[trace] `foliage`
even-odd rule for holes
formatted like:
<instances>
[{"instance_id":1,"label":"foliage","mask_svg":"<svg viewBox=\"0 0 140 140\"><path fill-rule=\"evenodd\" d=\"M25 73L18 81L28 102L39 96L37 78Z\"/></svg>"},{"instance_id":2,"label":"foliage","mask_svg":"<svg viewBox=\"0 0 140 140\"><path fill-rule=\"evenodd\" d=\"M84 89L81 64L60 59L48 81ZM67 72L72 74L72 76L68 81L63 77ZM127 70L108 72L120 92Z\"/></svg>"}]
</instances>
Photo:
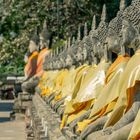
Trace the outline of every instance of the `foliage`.
<instances>
[{"instance_id":1,"label":"foliage","mask_svg":"<svg viewBox=\"0 0 140 140\"><path fill-rule=\"evenodd\" d=\"M47 20L48 32L51 36L52 40L52 47L56 48L57 45L61 47L62 42L70 36L75 36L78 28L78 24L84 25L85 22L87 22L90 30L90 28L93 15L97 15L97 17L100 17L102 9L104 2L107 6L109 20L114 17L116 13L119 8L119 0L7 0L2 4L1 2L0 10L1 8L0 15L0 33L3 37L3 41L0 44L0 72L3 73L7 72L18 73L22 73L24 64L23 59L24 54L27 50L28 44L30 38L33 34L36 27L41 31L44 20Z\"/></svg>"}]
</instances>

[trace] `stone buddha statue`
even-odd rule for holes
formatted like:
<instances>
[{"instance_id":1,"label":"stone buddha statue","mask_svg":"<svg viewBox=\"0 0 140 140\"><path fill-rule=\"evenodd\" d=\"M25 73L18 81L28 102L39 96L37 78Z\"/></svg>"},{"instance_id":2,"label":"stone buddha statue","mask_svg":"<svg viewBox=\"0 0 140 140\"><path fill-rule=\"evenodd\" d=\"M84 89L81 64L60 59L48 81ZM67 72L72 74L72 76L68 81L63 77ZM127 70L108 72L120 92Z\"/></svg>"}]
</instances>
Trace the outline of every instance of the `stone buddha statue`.
<instances>
[{"instance_id":1,"label":"stone buddha statue","mask_svg":"<svg viewBox=\"0 0 140 140\"><path fill-rule=\"evenodd\" d=\"M97 20L95 19L97 19L95 15L93 17L91 31L89 33L87 42L89 43L88 48L88 53L87 58L90 65L95 64L97 64L97 62L96 59L97 61L95 54L93 46L95 43L94 44L94 39L92 37L94 36L92 36L94 33L97 27Z\"/></svg>"},{"instance_id":2,"label":"stone buddha statue","mask_svg":"<svg viewBox=\"0 0 140 140\"><path fill-rule=\"evenodd\" d=\"M81 39L81 35L80 28L81 28L79 25L78 34L77 40L75 44L76 45L75 49L76 55L75 56L76 64L77 66L81 66L82 64L82 51L83 43Z\"/></svg>"},{"instance_id":3,"label":"stone buddha statue","mask_svg":"<svg viewBox=\"0 0 140 140\"><path fill-rule=\"evenodd\" d=\"M99 55L103 49L102 50L103 44L104 43L107 33L108 29L107 16L106 9L106 5L104 5L103 8L101 18L101 20L97 29L95 30L94 28L93 33L91 36L93 49L94 51L94 62L97 63L100 61L101 57L101 54L99 57Z\"/></svg>"},{"instance_id":4,"label":"stone buddha statue","mask_svg":"<svg viewBox=\"0 0 140 140\"><path fill-rule=\"evenodd\" d=\"M98 34L97 38L99 39L100 43L103 43L105 41L108 30L108 26L107 17L106 5L104 5L103 8L101 18L101 20L97 29Z\"/></svg>"},{"instance_id":5,"label":"stone buddha statue","mask_svg":"<svg viewBox=\"0 0 140 140\"><path fill-rule=\"evenodd\" d=\"M81 49L82 47L81 56L81 60L82 64L86 63L87 64L91 64L92 62L91 63L92 59L91 52L92 44L90 39L90 35L88 35L87 24L88 23L85 23L84 30L84 37L82 41L82 44Z\"/></svg>"},{"instance_id":6,"label":"stone buddha statue","mask_svg":"<svg viewBox=\"0 0 140 140\"><path fill-rule=\"evenodd\" d=\"M70 63L68 59L67 60L68 56L68 49L70 49L70 44L71 46L70 41L70 37L65 43L65 47L63 48L62 46L62 51L60 60L63 68L65 69L65 68L69 69L71 66L72 65L68 63Z\"/></svg>"},{"instance_id":7,"label":"stone buddha statue","mask_svg":"<svg viewBox=\"0 0 140 140\"><path fill-rule=\"evenodd\" d=\"M122 45L121 41L122 43L121 34L122 24L123 12L127 5L126 4L126 0L121 0L120 3L120 9L117 13L116 17L110 21L108 28L108 31L107 36L105 41L105 45L107 45L108 50L112 52L118 54L116 55L120 54L123 54Z\"/></svg>"},{"instance_id":8,"label":"stone buddha statue","mask_svg":"<svg viewBox=\"0 0 140 140\"><path fill-rule=\"evenodd\" d=\"M77 62L77 58L75 54L77 53L77 46L76 46L78 42L78 39L76 43L74 36L72 39L72 43L70 46L70 42L67 49L66 63L66 64L68 68L68 69L72 67L74 67L72 68L76 67L78 60Z\"/></svg>"}]
</instances>

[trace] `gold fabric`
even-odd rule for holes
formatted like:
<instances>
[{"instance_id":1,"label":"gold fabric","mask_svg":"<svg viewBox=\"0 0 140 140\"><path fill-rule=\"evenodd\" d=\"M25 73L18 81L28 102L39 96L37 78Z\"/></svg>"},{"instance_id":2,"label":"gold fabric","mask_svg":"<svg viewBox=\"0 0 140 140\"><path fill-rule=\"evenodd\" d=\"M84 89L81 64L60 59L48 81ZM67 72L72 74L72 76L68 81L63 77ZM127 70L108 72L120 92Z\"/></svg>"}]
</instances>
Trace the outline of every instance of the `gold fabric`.
<instances>
[{"instance_id":1,"label":"gold fabric","mask_svg":"<svg viewBox=\"0 0 140 140\"><path fill-rule=\"evenodd\" d=\"M113 69L111 70L109 69L107 76L108 81L106 81L106 83L104 87L101 91L101 93L98 99L95 103L93 108L92 109L90 116L91 117L98 113L103 108L104 108L115 100L119 97L119 90L120 84L123 84L120 81L120 80L122 76L127 63L129 59L129 57L119 56L118 57L112 65L113 65Z\"/></svg>"},{"instance_id":2,"label":"gold fabric","mask_svg":"<svg viewBox=\"0 0 140 140\"><path fill-rule=\"evenodd\" d=\"M82 122L78 122L78 127L77 131L81 131L89 124L105 114L105 113L110 112L113 108L119 95L118 94L117 90L119 89L119 80L121 77L128 61L129 59L129 57L125 56L118 56L118 57L110 67L107 72L106 80L105 80L106 82L103 88L100 92L99 96L95 102L94 101L94 106L92 108L91 113L89 119L85 120Z\"/></svg>"},{"instance_id":3,"label":"gold fabric","mask_svg":"<svg viewBox=\"0 0 140 140\"><path fill-rule=\"evenodd\" d=\"M77 96L77 92L78 92L81 86L86 73L89 67L88 65L83 65L79 70L78 68L77 73L75 79L75 83L74 88L72 92L72 94L71 101L68 102L65 108L65 114L70 114L75 111L72 105L73 103L73 99Z\"/></svg>"},{"instance_id":4,"label":"gold fabric","mask_svg":"<svg viewBox=\"0 0 140 140\"><path fill-rule=\"evenodd\" d=\"M41 91L41 96L48 96L53 92L54 84L54 80L56 77L58 73L58 71L47 71L46 73L45 71L40 79L38 86L41 90L42 92Z\"/></svg>"},{"instance_id":5,"label":"gold fabric","mask_svg":"<svg viewBox=\"0 0 140 140\"><path fill-rule=\"evenodd\" d=\"M125 113L131 108L133 101L133 99L135 91L135 86L140 80L140 59L139 61L140 55L140 50L139 50L135 53L136 54L132 56L127 65L124 72L120 82L122 83L119 87L119 97L114 109L109 119L105 125L105 127L107 127L115 124L123 115Z\"/></svg>"},{"instance_id":6,"label":"gold fabric","mask_svg":"<svg viewBox=\"0 0 140 140\"><path fill-rule=\"evenodd\" d=\"M63 97L73 94L72 93L72 91L74 87L74 79L76 74L76 70L73 68L71 69L70 69L68 74L67 77L66 76L63 83L62 96Z\"/></svg>"},{"instance_id":7,"label":"gold fabric","mask_svg":"<svg viewBox=\"0 0 140 140\"><path fill-rule=\"evenodd\" d=\"M88 71L86 75L83 83L80 89L77 94L76 98L74 99L73 104L80 103L92 100L97 98L99 94L100 91L105 83L104 80L105 82L105 75L108 68L110 64L110 63L105 62L104 58L98 65L95 70L95 66L94 66Z\"/></svg>"},{"instance_id":8,"label":"gold fabric","mask_svg":"<svg viewBox=\"0 0 140 140\"><path fill-rule=\"evenodd\" d=\"M104 59L102 59L98 66L91 66L88 70L86 74L80 89L77 94L76 98L74 99L73 100L72 105L75 111L68 117L67 124L68 124L74 120L79 117L90 109L94 101L98 96L99 91L101 90L104 84L105 78L105 74L110 64L111 63L106 63Z\"/></svg>"},{"instance_id":9,"label":"gold fabric","mask_svg":"<svg viewBox=\"0 0 140 140\"><path fill-rule=\"evenodd\" d=\"M72 102L74 98L75 98L80 87L82 83L86 72L89 68L89 66L85 64L86 65L83 65L77 68L76 70L76 74L74 80L74 86L72 91L72 95L70 96L69 94L69 98L71 98L65 102L65 109L61 124L60 128L62 129L65 125L69 114L72 114L74 111L74 107L73 109Z\"/></svg>"},{"instance_id":10,"label":"gold fabric","mask_svg":"<svg viewBox=\"0 0 140 140\"><path fill-rule=\"evenodd\" d=\"M67 97L66 100L68 99L69 101L69 97L71 100L72 91L74 87L74 79L76 75L76 70L73 68L72 68L68 71L67 75L65 75L62 85L61 91L56 95L54 100L57 101L58 101L64 97Z\"/></svg>"},{"instance_id":11,"label":"gold fabric","mask_svg":"<svg viewBox=\"0 0 140 140\"><path fill-rule=\"evenodd\" d=\"M67 124L68 124L74 120L79 117L90 109L92 104L93 104L93 100L96 98L99 91L102 87L104 83L106 70L107 70L110 64L111 63L106 63L104 59L102 59L98 66L91 66L87 71L84 76L83 81L81 85L77 94L71 103L72 109L73 107L73 112L70 113L67 119Z\"/></svg>"}]
</instances>

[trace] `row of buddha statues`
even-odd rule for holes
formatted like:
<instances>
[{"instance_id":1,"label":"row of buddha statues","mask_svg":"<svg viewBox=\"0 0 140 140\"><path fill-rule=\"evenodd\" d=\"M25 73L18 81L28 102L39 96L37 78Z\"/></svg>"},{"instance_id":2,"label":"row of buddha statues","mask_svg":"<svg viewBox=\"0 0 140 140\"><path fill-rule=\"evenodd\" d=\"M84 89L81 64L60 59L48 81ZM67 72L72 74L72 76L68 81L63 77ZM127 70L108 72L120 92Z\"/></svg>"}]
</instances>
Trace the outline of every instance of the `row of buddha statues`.
<instances>
[{"instance_id":1,"label":"row of buddha statues","mask_svg":"<svg viewBox=\"0 0 140 140\"><path fill-rule=\"evenodd\" d=\"M106 6L104 5L102 13L101 20L98 26L97 25L97 21L96 16L93 17L92 28L88 35L87 24L88 23L85 23L84 30L84 36L82 40L81 39L80 27L79 27L77 40L73 37L71 40L70 37L66 43L65 47L55 49L50 55L46 57L46 63L44 63L44 68L45 70L69 68L73 65L77 66L76 67L85 63L90 64L99 63L99 62L103 55L106 59L110 59L111 62L112 60L111 53L119 54L120 53L125 53L126 50L129 51L131 47L128 47L136 34L139 34L139 25L134 25L137 24L132 22L139 22L137 21L130 21L134 18L132 14L129 18L133 18L132 19L128 19L129 14L131 14L127 11L123 10L127 7L125 2L121 2L120 5L120 9L117 14L115 18L113 19L108 23L107 20ZM129 33L125 33L122 28L126 27L124 28L129 28L132 30L129 37ZM127 38L122 38L122 37L124 33ZM136 12L138 14L139 8ZM130 11L132 13L134 12L131 8L132 11ZM131 40L128 40L130 36ZM124 39L126 40L121 40Z\"/></svg>"},{"instance_id":2,"label":"row of buddha statues","mask_svg":"<svg viewBox=\"0 0 140 140\"><path fill-rule=\"evenodd\" d=\"M41 77L39 78L38 83L35 89L36 94L39 94L42 98L59 117L60 119L60 131L68 137L71 132L73 136L68 139L87 140L97 140L95 139L104 140L136 140L140 139L140 65L140 60L139 62L140 54L140 0L132 0L131 4L127 7L126 0L120 0L120 8L115 18L113 18L109 23L107 19L106 5L103 6L100 24L98 26L96 16L93 17L91 30L88 34L87 23L85 23L84 30L84 36L81 40L80 26L79 28L77 38L70 38L66 41L65 46L55 50L50 51L50 53L46 55L44 62L42 65L44 71ZM47 119L49 115L49 110L48 113L45 117ZM52 132L55 136L54 126ZM51 122L45 120L49 123L53 123Z\"/></svg>"}]
</instances>

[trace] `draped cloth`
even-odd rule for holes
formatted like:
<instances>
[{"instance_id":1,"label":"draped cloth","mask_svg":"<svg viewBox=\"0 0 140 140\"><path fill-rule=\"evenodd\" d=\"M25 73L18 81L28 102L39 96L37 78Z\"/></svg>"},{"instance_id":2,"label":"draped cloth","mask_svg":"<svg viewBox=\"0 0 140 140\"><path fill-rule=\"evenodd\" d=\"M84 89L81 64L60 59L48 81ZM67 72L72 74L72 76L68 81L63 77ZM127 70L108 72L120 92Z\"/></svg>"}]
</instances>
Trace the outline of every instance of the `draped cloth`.
<instances>
[{"instance_id":1,"label":"draped cloth","mask_svg":"<svg viewBox=\"0 0 140 140\"><path fill-rule=\"evenodd\" d=\"M45 48L41 50L38 56L37 63L37 65L36 76L41 77L41 76L43 73L43 64L46 56L49 54L50 50L49 50L46 48Z\"/></svg>"},{"instance_id":2,"label":"draped cloth","mask_svg":"<svg viewBox=\"0 0 140 140\"><path fill-rule=\"evenodd\" d=\"M36 51L34 51L29 58L27 64L25 66L24 71L25 75L28 79L35 75L37 66L38 52Z\"/></svg>"},{"instance_id":3,"label":"draped cloth","mask_svg":"<svg viewBox=\"0 0 140 140\"><path fill-rule=\"evenodd\" d=\"M65 109L63 117L60 128L62 129L66 124L66 123L68 116L69 115L74 112L74 107L73 109L72 102L75 97L76 97L77 93L79 90L84 78L85 74L89 67L89 66L85 64L81 66L76 69L74 79L74 84L73 84L74 86L72 90L71 91L71 96L69 93L69 97L66 99L68 99L65 103Z\"/></svg>"},{"instance_id":4,"label":"draped cloth","mask_svg":"<svg viewBox=\"0 0 140 140\"><path fill-rule=\"evenodd\" d=\"M130 133L129 136L128 140L139 140L140 138L140 108L139 111L136 117L134 122Z\"/></svg>"},{"instance_id":5,"label":"draped cloth","mask_svg":"<svg viewBox=\"0 0 140 140\"><path fill-rule=\"evenodd\" d=\"M105 79L105 75L108 68L110 64L106 62L105 62L104 58L98 65L95 69L95 66L91 67L91 70L90 68L88 72L87 70L87 73L85 77L84 81L80 89L77 94L76 98L74 99L73 104L77 105L75 104L77 103L81 103L92 100L98 98L96 97L100 95L98 94L102 88L105 82L104 83Z\"/></svg>"},{"instance_id":6,"label":"draped cloth","mask_svg":"<svg viewBox=\"0 0 140 140\"><path fill-rule=\"evenodd\" d=\"M54 80L56 77L58 73L58 71L44 71L42 76L41 77L38 85L39 86L37 87L41 89L41 94L40 92L41 96L49 96L53 91L54 84Z\"/></svg>"},{"instance_id":7,"label":"draped cloth","mask_svg":"<svg viewBox=\"0 0 140 140\"><path fill-rule=\"evenodd\" d=\"M70 100L71 98L72 93L74 86L74 80L76 75L76 71L75 68L71 68L68 72L67 77L66 75L63 81L62 88L62 89L60 93L55 97L55 100L58 101L62 99L63 98L65 98L65 100Z\"/></svg>"},{"instance_id":8,"label":"draped cloth","mask_svg":"<svg viewBox=\"0 0 140 140\"><path fill-rule=\"evenodd\" d=\"M129 57L127 56L121 56L121 55L117 57L117 58L114 62L109 68L107 72L105 80L105 84L101 90L100 91L99 96L95 102L94 101L94 106L92 108L91 113L89 117L89 119L83 121L78 123L78 127L77 131L81 131L89 124L105 114L106 114L111 111L112 111L113 108L119 95L119 91L118 93L120 82L121 77L123 74L123 72L129 59Z\"/></svg>"},{"instance_id":9,"label":"draped cloth","mask_svg":"<svg viewBox=\"0 0 140 140\"><path fill-rule=\"evenodd\" d=\"M105 123L105 127L111 126L115 124L123 115L125 113L130 109L133 103L133 100L136 89L136 84L139 84L140 80L140 60L139 62L140 54L140 49L136 51L135 55L132 56L127 65L124 72L120 82L122 83L119 88L119 97L116 104L114 109L106 124Z\"/></svg>"},{"instance_id":10,"label":"draped cloth","mask_svg":"<svg viewBox=\"0 0 140 140\"><path fill-rule=\"evenodd\" d=\"M79 90L75 99L74 98L72 104L74 111L68 118L67 124L68 122L68 124L88 111L91 107L91 106L94 102L94 101L98 96L99 91L101 90L104 84L105 78L105 74L110 64L111 63L106 63L104 59L102 59L98 66L91 66L88 70L83 80L83 82Z\"/></svg>"},{"instance_id":11,"label":"draped cloth","mask_svg":"<svg viewBox=\"0 0 140 140\"><path fill-rule=\"evenodd\" d=\"M58 74L55 80L54 87L53 89L56 94L60 93L61 92L64 79L67 75L68 74L68 70L66 69L62 70L58 73Z\"/></svg>"}]
</instances>

